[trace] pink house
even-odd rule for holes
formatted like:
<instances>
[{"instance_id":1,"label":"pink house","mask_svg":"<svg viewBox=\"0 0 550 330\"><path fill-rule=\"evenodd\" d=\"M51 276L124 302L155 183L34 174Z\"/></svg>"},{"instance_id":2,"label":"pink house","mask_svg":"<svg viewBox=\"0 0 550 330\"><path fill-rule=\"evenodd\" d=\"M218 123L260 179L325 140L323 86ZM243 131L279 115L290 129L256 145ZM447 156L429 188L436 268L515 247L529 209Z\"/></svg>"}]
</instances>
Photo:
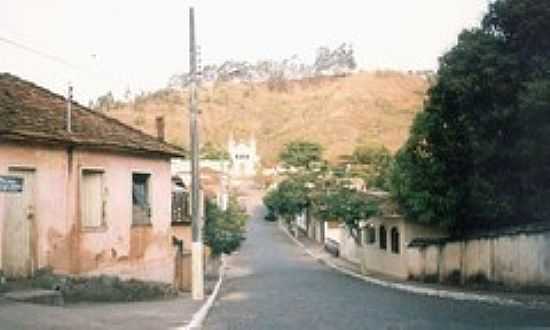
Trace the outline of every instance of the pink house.
<instances>
[{"instance_id":1,"label":"pink house","mask_svg":"<svg viewBox=\"0 0 550 330\"><path fill-rule=\"evenodd\" d=\"M50 265L55 272L86 275L99 274L115 274L123 277L174 283L176 248L173 244L173 236L188 236L185 230L171 225L171 185L170 158L184 156L184 151L76 103L72 103L72 123L70 133L67 128L67 103L65 98L33 84L8 74L0 74L0 175L12 175L24 178L23 192L17 193L0 192L0 268L7 277L30 276L37 269Z\"/></svg>"}]
</instances>

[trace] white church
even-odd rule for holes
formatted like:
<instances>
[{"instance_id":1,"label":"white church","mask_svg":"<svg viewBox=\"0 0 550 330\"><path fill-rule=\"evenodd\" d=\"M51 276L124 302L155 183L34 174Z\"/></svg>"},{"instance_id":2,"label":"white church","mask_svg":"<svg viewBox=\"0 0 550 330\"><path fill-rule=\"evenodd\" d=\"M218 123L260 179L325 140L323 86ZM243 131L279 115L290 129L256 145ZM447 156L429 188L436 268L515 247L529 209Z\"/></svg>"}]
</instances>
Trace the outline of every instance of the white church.
<instances>
[{"instance_id":1,"label":"white church","mask_svg":"<svg viewBox=\"0 0 550 330\"><path fill-rule=\"evenodd\" d=\"M249 142L237 141L231 136L228 142L228 152L230 156L230 164L229 173L232 177L239 178L251 177L255 176L260 162L260 158L257 153L256 139L252 137L247 141Z\"/></svg>"}]
</instances>

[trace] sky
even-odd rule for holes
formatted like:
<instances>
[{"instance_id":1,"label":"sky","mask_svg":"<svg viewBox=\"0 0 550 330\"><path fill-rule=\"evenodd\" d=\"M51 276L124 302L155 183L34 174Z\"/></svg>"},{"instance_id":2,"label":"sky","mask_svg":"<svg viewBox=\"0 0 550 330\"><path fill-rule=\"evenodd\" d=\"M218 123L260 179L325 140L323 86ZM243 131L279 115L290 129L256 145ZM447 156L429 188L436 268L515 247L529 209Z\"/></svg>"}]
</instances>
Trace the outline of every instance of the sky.
<instances>
[{"instance_id":1,"label":"sky","mask_svg":"<svg viewBox=\"0 0 550 330\"><path fill-rule=\"evenodd\" d=\"M439 57L456 44L457 37L462 29L478 26L490 0L324 0L278 0L274 1L246 0L217 1L211 0L119 0L115 1L103 0L88 1L78 0L3 0L0 15L0 72L8 72L63 94L69 83L73 85L76 99L85 104L110 90L119 98L128 87L132 92L149 91L164 87L173 74L188 71L188 24L188 7L195 7L198 40L203 64L220 64L227 59L254 61L266 59L280 60L296 54L307 63L313 62L317 48L323 46L336 47L344 42L352 43L359 68L366 70L384 69L407 70L437 69Z\"/></svg>"}]
</instances>

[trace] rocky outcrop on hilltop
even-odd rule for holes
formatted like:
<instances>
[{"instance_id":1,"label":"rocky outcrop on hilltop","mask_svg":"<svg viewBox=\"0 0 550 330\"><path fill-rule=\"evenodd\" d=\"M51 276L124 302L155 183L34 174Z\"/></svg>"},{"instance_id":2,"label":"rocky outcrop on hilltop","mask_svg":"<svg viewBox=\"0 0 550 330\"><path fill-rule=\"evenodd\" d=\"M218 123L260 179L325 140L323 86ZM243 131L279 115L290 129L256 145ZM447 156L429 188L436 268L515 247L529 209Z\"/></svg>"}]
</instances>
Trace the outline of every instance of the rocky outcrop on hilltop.
<instances>
[{"instance_id":1,"label":"rocky outcrop on hilltop","mask_svg":"<svg viewBox=\"0 0 550 330\"><path fill-rule=\"evenodd\" d=\"M280 61L270 60L263 60L253 64L246 61L236 61L230 60L226 61L220 65L212 64L204 66L200 72L200 81L203 83L210 83L220 81L226 82L230 81L235 82L261 82L276 79L297 80L321 76L326 76L347 75L355 70L356 66L352 45L345 43L333 50L327 47L319 47L316 58L313 64L308 64L303 61L296 55ZM168 87L173 88L179 88L187 86L190 81L189 73L187 73L173 75L169 80Z\"/></svg>"}]
</instances>

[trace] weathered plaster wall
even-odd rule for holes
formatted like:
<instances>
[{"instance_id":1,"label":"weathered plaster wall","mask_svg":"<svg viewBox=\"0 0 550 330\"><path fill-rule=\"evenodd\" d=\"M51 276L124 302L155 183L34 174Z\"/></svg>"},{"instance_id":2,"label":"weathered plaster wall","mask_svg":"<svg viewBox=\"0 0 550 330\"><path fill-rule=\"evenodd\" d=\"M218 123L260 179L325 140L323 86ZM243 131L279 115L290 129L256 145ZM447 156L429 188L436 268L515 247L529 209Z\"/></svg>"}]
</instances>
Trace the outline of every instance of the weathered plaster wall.
<instances>
[{"instance_id":1,"label":"weathered plaster wall","mask_svg":"<svg viewBox=\"0 0 550 330\"><path fill-rule=\"evenodd\" d=\"M369 219L368 224L374 226L376 233L376 239L374 244L363 244L361 263L362 270L367 273L372 272L381 273L405 279L412 274L424 274L426 267L430 270L434 268L437 269L437 257L435 251L428 251L427 254L423 251L411 256L407 255L407 247L410 241L419 237L441 237L445 235L444 231L408 222L400 217L385 217ZM399 243L399 253L393 253L391 250L391 230L394 226L398 229L400 238ZM379 229L382 224L386 229L386 249L381 249L380 244Z\"/></svg>"},{"instance_id":2,"label":"weathered plaster wall","mask_svg":"<svg viewBox=\"0 0 550 330\"><path fill-rule=\"evenodd\" d=\"M79 274L117 274L124 278L138 278L172 283L174 276L175 248L172 244L171 209L171 185L170 164L168 159L149 158L134 156L126 156L114 153L71 150L61 148L30 146L2 143L0 147L0 174L7 174L10 167L23 167L35 169L35 212L33 233L35 268L52 266L56 272ZM103 169L103 175L106 198L105 226L92 229L85 229L80 227L79 193L80 173L83 168ZM132 175L133 171L151 174L150 184L152 212L150 225L132 226ZM5 197L0 193L0 240L2 240L2 225L5 220ZM181 229L179 235L191 236ZM5 244L0 244L0 266L2 252L1 247Z\"/></svg>"},{"instance_id":3,"label":"weathered plaster wall","mask_svg":"<svg viewBox=\"0 0 550 330\"><path fill-rule=\"evenodd\" d=\"M404 226L404 220L401 218L374 218L369 220L369 224L373 225L376 231L376 241L372 244L364 244L363 253L361 260L361 265L362 269L365 273L372 272L380 273L402 278L407 278L407 261L403 254L403 243L407 240L406 233ZM391 252L391 239L390 232L393 227L398 228L400 235L400 253L396 254ZM386 249L380 249L379 227L384 225L387 232Z\"/></svg>"},{"instance_id":4,"label":"weathered plaster wall","mask_svg":"<svg viewBox=\"0 0 550 330\"><path fill-rule=\"evenodd\" d=\"M459 271L462 266L462 242L451 242L440 248L441 248L440 253L441 253L440 257L439 274L433 274L435 275L439 275L439 281L444 282L456 282L460 280L460 275Z\"/></svg>"},{"instance_id":5,"label":"weathered plaster wall","mask_svg":"<svg viewBox=\"0 0 550 330\"><path fill-rule=\"evenodd\" d=\"M351 262L359 265L361 262L361 256L363 255L362 250L362 246L356 241L354 237L352 237L349 231L343 226L341 229L340 255L343 258Z\"/></svg>"},{"instance_id":6,"label":"weathered plaster wall","mask_svg":"<svg viewBox=\"0 0 550 330\"><path fill-rule=\"evenodd\" d=\"M86 151L78 151L75 155L75 164L79 174L82 169L89 168L98 168L104 171L104 186L106 190L107 198L104 228L89 230L80 228L79 239L79 265L78 272L91 274L106 273L119 274L123 277L133 277L141 279L168 282L172 282L174 274L175 248L172 244L171 213L171 183L170 164L168 160L146 158ZM150 225L132 225L132 172L146 173L150 174L151 221Z\"/></svg>"},{"instance_id":7,"label":"weathered plaster wall","mask_svg":"<svg viewBox=\"0 0 550 330\"><path fill-rule=\"evenodd\" d=\"M52 263L61 271L70 271L70 260L66 258L62 260L55 260L50 257L53 248L62 250L69 253L71 241L59 239L55 247L50 244L51 239L57 237L67 237L71 229L67 216L66 209L69 202L67 198L67 191L68 187L66 183L68 178L67 153L63 148L51 148L46 151L40 148L24 146L14 144L2 143L0 147L0 174L8 174L9 168L22 167L35 170L35 187L34 202L35 214L33 222L34 228L32 232L34 261L34 270ZM0 192L0 240L4 239L2 231L6 211L4 200L6 195ZM2 246L11 243L0 244L0 264L1 266Z\"/></svg>"},{"instance_id":8,"label":"weathered plaster wall","mask_svg":"<svg viewBox=\"0 0 550 330\"><path fill-rule=\"evenodd\" d=\"M539 231L488 237L471 239L462 241L454 241L420 247L407 248L407 255L410 275L417 278L423 278L427 276L436 276L441 281L448 281L465 283L470 282L489 282L506 285L513 288L530 287L550 287L550 231Z\"/></svg>"}]
</instances>

